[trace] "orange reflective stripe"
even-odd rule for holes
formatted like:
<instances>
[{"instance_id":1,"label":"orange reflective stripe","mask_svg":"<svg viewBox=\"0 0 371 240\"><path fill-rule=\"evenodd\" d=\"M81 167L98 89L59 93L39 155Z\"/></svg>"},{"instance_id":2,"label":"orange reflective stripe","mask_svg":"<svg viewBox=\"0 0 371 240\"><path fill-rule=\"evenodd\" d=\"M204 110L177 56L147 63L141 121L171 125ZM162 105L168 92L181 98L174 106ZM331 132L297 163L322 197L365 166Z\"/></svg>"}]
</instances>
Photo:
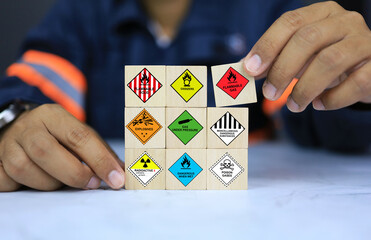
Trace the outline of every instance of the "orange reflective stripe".
<instances>
[{"instance_id":1,"label":"orange reflective stripe","mask_svg":"<svg viewBox=\"0 0 371 240\"><path fill-rule=\"evenodd\" d=\"M86 93L87 85L85 77L82 72L71 63L65 59L56 55L49 53L33 50L27 50L22 57L22 59L24 62L42 65L50 69L59 75L64 79L72 86L81 93Z\"/></svg>"},{"instance_id":2,"label":"orange reflective stripe","mask_svg":"<svg viewBox=\"0 0 371 240\"><path fill-rule=\"evenodd\" d=\"M72 99L65 93L56 86L49 80L40 74L27 64L19 63L13 63L7 70L7 76L15 76L19 78L26 83L32 86L38 87L44 95L48 97L52 100L58 103L74 116L81 121L85 121L86 118L85 113L83 108Z\"/></svg>"},{"instance_id":3,"label":"orange reflective stripe","mask_svg":"<svg viewBox=\"0 0 371 240\"><path fill-rule=\"evenodd\" d=\"M272 115L278 111L286 104L288 96L290 95L294 87L298 80L295 77L286 89L282 95L279 99L275 101L271 101L267 99L264 99L263 102L263 112L267 115Z\"/></svg>"},{"instance_id":4,"label":"orange reflective stripe","mask_svg":"<svg viewBox=\"0 0 371 240\"><path fill-rule=\"evenodd\" d=\"M248 141L249 145L257 144L257 143L271 139L272 139L273 135L273 129L270 127L264 127L266 128L259 129L249 133L249 139Z\"/></svg>"}]
</instances>

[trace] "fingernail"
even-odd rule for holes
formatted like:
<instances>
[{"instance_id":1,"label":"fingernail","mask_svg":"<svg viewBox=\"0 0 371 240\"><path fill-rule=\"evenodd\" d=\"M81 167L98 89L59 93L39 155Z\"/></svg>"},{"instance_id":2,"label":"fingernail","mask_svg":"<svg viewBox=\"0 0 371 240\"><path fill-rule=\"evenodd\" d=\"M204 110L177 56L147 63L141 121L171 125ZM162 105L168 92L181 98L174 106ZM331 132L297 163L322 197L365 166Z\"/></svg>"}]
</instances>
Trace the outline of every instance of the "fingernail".
<instances>
[{"instance_id":1,"label":"fingernail","mask_svg":"<svg viewBox=\"0 0 371 240\"><path fill-rule=\"evenodd\" d=\"M124 176L117 171L118 170L114 170L110 172L108 176L108 179L113 187L117 189L123 187L124 183Z\"/></svg>"},{"instance_id":2,"label":"fingernail","mask_svg":"<svg viewBox=\"0 0 371 240\"><path fill-rule=\"evenodd\" d=\"M101 180L95 176L91 177L91 178L86 186L87 189L95 189L99 188L100 184L101 184Z\"/></svg>"},{"instance_id":3,"label":"fingernail","mask_svg":"<svg viewBox=\"0 0 371 240\"><path fill-rule=\"evenodd\" d=\"M289 96L287 102L287 106L290 111L295 112L299 112L300 110L299 105L293 100L291 96Z\"/></svg>"},{"instance_id":4,"label":"fingernail","mask_svg":"<svg viewBox=\"0 0 371 240\"><path fill-rule=\"evenodd\" d=\"M256 73L257 73L261 66L261 59L259 55L255 54L253 56L248 59L245 59L244 62L246 69L251 72Z\"/></svg>"},{"instance_id":5,"label":"fingernail","mask_svg":"<svg viewBox=\"0 0 371 240\"><path fill-rule=\"evenodd\" d=\"M276 97L277 90L273 85L266 81L265 81L263 85L263 93L266 98L270 100L275 100L275 95Z\"/></svg>"},{"instance_id":6,"label":"fingernail","mask_svg":"<svg viewBox=\"0 0 371 240\"><path fill-rule=\"evenodd\" d=\"M325 107L321 99L318 98L318 99L313 100L312 104L314 109L319 110L325 110Z\"/></svg>"}]
</instances>

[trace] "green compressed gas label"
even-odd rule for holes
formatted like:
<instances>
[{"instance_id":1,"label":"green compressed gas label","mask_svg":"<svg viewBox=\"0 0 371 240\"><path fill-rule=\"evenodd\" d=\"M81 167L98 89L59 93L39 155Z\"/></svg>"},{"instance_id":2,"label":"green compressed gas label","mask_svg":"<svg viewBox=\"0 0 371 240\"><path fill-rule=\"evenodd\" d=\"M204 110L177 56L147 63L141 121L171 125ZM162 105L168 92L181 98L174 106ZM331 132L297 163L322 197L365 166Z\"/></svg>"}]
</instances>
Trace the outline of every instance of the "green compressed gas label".
<instances>
[{"instance_id":1,"label":"green compressed gas label","mask_svg":"<svg viewBox=\"0 0 371 240\"><path fill-rule=\"evenodd\" d=\"M182 113L182 114L175 119L168 127L181 142L185 145L195 137L203 128L201 124L186 110Z\"/></svg>"}]
</instances>

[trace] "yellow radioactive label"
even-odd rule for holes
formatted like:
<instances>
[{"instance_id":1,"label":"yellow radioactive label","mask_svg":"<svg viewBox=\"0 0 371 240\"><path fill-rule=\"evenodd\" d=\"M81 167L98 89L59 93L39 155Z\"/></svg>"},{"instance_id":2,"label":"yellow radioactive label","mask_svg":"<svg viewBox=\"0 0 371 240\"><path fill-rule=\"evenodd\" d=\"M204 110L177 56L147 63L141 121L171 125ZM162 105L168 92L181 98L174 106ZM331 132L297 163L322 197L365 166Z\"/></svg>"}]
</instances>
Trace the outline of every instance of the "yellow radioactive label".
<instances>
[{"instance_id":1,"label":"yellow radioactive label","mask_svg":"<svg viewBox=\"0 0 371 240\"><path fill-rule=\"evenodd\" d=\"M132 169L152 169L150 170L156 169L160 169L160 167L145 153L129 168Z\"/></svg>"},{"instance_id":2,"label":"yellow radioactive label","mask_svg":"<svg viewBox=\"0 0 371 240\"><path fill-rule=\"evenodd\" d=\"M185 102L188 102L203 86L199 80L187 69L171 84L171 86L180 96Z\"/></svg>"}]
</instances>

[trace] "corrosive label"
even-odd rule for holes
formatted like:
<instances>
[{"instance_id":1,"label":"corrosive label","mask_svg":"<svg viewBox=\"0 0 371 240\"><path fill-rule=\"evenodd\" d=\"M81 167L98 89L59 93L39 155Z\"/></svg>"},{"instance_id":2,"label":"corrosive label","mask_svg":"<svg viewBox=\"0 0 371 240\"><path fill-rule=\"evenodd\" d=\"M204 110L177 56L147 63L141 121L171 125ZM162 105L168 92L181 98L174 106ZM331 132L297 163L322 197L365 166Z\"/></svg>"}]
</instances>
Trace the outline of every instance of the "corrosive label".
<instances>
[{"instance_id":1,"label":"corrosive label","mask_svg":"<svg viewBox=\"0 0 371 240\"><path fill-rule=\"evenodd\" d=\"M142 144L146 144L162 127L156 120L155 118L150 115L146 109L143 109L126 127L133 133Z\"/></svg>"}]
</instances>

